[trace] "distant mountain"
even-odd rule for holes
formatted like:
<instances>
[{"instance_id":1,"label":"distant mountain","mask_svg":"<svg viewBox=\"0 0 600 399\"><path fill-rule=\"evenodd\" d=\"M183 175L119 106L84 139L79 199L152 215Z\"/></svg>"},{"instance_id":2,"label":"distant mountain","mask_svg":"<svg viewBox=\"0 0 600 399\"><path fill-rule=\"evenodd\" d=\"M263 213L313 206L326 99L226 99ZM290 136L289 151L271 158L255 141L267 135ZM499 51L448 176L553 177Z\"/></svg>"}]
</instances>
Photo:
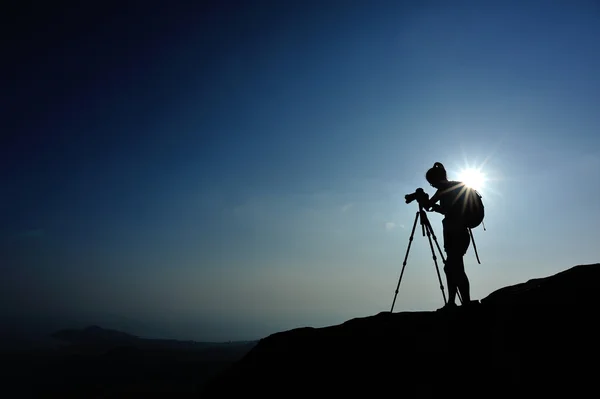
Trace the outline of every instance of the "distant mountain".
<instances>
[{"instance_id":1,"label":"distant mountain","mask_svg":"<svg viewBox=\"0 0 600 399\"><path fill-rule=\"evenodd\" d=\"M206 385L202 397L278 397L284 392L293 392L294 396L379 397L392 395L400 397L530 397L553 396L560 392L571 397L583 397L596 390L597 370L596 364L600 354L600 325L597 320L600 304L597 285L600 281L600 264L576 266L555 275L500 289L470 308L459 307L453 311L382 313L369 317L353 319L339 325L323 328L301 328L274 334L263 339L247 354Z\"/></svg>"},{"instance_id":2,"label":"distant mountain","mask_svg":"<svg viewBox=\"0 0 600 399\"><path fill-rule=\"evenodd\" d=\"M106 351L118 347L122 347L126 346L143 350L152 349L187 350L206 350L212 348L221 348L238 346L249 347L253 346L257 341L217 342L206 342L186 341L166 339L153 339L140 337L123 332L111 329L107 329L94 325L81 329L66 329L55 332L51 336L60 341L70 345L73 349L84 350Z\"/></svg>"},{"instance_id":3,"label":"distant mountain","mask_svg":"<svg viewBox=\"0 0 600 399\"><path fill-rule=\"evenodd\" d=\"M52 336L60 340L72 343L95 343L101 341L101 342L130 343L140 339L139 337L119 331L108 329L104 329L96 325L81 329L66 329L55 332Z\"/></svg>"},{"instance_id":4,"label":"distant mountain","mask_svg":"<svg viewBox=\"0 0 600 399\"><path fill-rule=\"evenodd\" d=\"M51 339L59 344L54 347L4 351L2 359L8 370L4 376L9 385L2 386L5 392L19 392L20 397L129 397L134 394L145 394L153 397L162 392L168 397L197 396L198 387L233 362L237 361L256 345L256 341L224 342L201 342L143 338L120 331L92 325L81 329L63 329L51 334Z\"/></svg>"}]
</instances>

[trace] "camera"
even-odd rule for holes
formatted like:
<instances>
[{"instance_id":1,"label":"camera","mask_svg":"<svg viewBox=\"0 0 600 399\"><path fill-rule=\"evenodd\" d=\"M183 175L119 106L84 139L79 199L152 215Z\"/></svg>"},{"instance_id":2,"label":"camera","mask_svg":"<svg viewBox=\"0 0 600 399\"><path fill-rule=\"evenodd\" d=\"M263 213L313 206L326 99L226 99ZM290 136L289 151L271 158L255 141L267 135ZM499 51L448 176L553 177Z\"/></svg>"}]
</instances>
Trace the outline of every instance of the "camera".
<instances>
[{"instance_id":1,"label":"camera","mask_svg":"<svg viewBox=\"0 0 600 399\"><path fill-rule=\"evenodd\" d=\"M407 204L411 203L416 199L420 206L424 206L429 200L429 195L421 188L417 188L414 193L409 194L405 195L405 200Z\"/></svg>"}]
</instances>

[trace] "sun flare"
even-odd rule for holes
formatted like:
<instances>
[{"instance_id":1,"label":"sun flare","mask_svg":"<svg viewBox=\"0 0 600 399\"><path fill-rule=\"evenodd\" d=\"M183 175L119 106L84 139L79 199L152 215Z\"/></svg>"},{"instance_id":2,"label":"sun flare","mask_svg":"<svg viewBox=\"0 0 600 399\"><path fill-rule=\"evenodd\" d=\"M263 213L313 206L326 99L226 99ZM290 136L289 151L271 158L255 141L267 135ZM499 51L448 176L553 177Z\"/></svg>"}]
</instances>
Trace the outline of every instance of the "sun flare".
<instances>
[{"instance_id":1,"label":"sun flare","mask_svg":"<svg viewBox=\"0 0 600 399\"><path fill-rule=\"evenodd\" d=\"M486 181L486 177L484 173L480 169L476 168L465 168L460 171L458 175L458 180L464 183L468 186L476 190L482 190L484 186Z\"/></svg>"}]
</instances>

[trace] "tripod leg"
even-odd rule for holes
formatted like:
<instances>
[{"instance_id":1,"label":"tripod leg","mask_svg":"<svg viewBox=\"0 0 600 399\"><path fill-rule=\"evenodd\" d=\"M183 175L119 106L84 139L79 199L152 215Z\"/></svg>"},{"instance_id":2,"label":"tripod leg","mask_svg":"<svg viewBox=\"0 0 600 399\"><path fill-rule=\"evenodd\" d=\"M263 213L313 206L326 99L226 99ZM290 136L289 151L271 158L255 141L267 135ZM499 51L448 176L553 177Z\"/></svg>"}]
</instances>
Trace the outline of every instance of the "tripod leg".
<instances>
[{"instance_id":1,"label":"tripod leg","mask_svg":"<svg viewBox=\"0 0 600 399\"><path fill-rule=\"evenodd\" d=\"M401 272L395 292L394 298L393 301L391 308L390 313L394 311L393 310L395 304L396 298L398 294L400 285L403 275L406 266L409 253L414 237L414 234L419 216L420 212L417 212L415 218L412 229L411 234L409 238L408 246L405 255Z\"/></svg>"},{"instance_id":2,"label":"tripod leg","mask_svg":"<svg viewBox=\"0 0 600 399\"><path fill-rule=\"evenodd\" d=\"M446 263L446 259L444 257L443 252L437 240L437 238L430 224L428 222L428 227L435 243L441 258L443 263L445 264Z\"/></svg>"},{"instance_id":3,"label":"tripod leg","mask_svg":"<svg viewBox=\"0 0 600 399\"><path fill-rule=\"evenodd\" d=\"M433 233L433 230L425 213L424 215L421 216L422 222L425 226L426 231L429 243L438 278L444 301L445 305L447 302L445 294L444 288L438 266L437 259L433 245L432 238L432 234L439 250L439 246L437 243L437 239ZM421 211L424 212L426 211ZM441 250L440 253L441 255ZM442 258L443 260L443 255Z\"/></svg>"}]
</instances>

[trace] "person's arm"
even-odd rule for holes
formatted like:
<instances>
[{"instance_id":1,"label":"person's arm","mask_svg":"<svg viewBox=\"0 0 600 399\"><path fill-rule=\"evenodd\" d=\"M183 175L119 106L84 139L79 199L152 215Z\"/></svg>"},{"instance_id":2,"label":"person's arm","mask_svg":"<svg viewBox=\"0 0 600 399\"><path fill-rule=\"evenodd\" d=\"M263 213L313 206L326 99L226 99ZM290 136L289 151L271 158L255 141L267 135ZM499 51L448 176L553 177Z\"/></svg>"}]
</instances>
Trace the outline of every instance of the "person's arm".
<instances>
[{"instance_id":1,"label":"person's arm","mask_svg":"<svg viewBox=\"0 0 600 399\"><path fill-rule=\"evenodd\" d=\"M438 204L433 204L431 207L430 211L432 211L437 212L441 214L445 214L440 205Z\"/></svg>"},{"instance_id":2,"label":"person's arm","mask_svg":"<svg viewBox=\"0 0 600 399\"><path fill-rule=\"evenodd\" d=\"M445 214L444 213L440 205L435 203L437 203L438 202L441 195L440 190L437 190L436 192L424 206L424 208L428 211L433 211L437 212L441 214Z\"/></svg>"}]
</instances>

